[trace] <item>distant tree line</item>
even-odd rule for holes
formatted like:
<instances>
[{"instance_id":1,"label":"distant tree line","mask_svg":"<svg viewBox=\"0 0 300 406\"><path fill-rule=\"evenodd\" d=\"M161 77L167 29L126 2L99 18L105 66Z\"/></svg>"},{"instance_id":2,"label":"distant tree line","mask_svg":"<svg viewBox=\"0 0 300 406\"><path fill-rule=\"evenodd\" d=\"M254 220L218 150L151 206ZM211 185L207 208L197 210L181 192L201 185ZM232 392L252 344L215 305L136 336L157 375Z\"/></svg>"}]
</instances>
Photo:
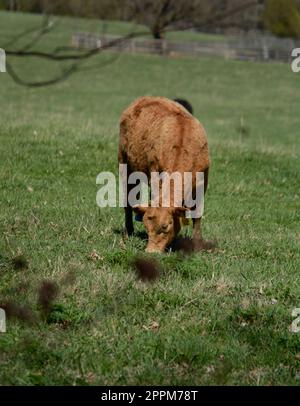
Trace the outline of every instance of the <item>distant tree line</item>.
<instances>
[{"instance_id":1,"label":"distant tree line","mask_svg":"<svg viewBox=\"0 0 300 406\"><path fill-rule=\"evenodd\" d=\"M179 0L46 0L0 0L0 9L25 12L66 15L89 18L134 21L149 27L154 38L162 38L166 30L175 28L180 29L195 27L200 30L214 32L234 28L247 31L253 29L267 30L279 36L300 38L300 0Z\"/></svg>"},{"instance_id":2,"label":"distant tree line","mask_svg":"<svg viewBox=\"0 0 300 406\"><path fill-rule=\"evenodd\" d=\"M266 8L264 14L264 23L267 30L279 36L286 37L291 37L300 38L300 1L292 0L268 0Z\"/></svg>"}]
</instances>

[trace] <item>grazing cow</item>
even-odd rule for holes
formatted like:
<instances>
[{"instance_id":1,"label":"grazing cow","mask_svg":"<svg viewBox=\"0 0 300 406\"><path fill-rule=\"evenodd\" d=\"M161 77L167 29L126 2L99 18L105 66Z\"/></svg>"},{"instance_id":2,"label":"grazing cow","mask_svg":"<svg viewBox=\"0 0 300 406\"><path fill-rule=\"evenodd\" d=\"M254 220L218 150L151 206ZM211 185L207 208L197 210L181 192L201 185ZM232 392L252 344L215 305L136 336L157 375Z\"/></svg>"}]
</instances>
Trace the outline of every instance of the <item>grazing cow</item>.
<instances>
[{"instance_id":1,"label":"grazing cow","mask_svg":"<svg viewBox=\"0 0 300 406\"><path fill-rule=\"evenodd\" d=\"M204 129L197 119L192 116L186 109L176 102L162 97L141 97L134 102L123 112L120 122L120 134L118 158L120 164L127 164L127 177L134 171L144 172L150 180L151 172L166 172L170 174L178 171L183 177L183 172L191 172L193 181L193 196L196 188L196 172L204 172L204 191L207 187L210 161L206 134ZM184 217L187 209L184 205L184 196L179 196L181 207L174 203L175 190L170 200L170 207L148 207L138 206L132 208L129 204L125 209L125 223L127 235L131 235L134 231L132 215L132 209L137 213L143 215L143 222L148 234L147 252L162 252L168 247L180 230L181 224L180 218ZM201 218L195 218L193 222L193 241L202 241L201 230ZM128 185L127 193L134 186ZM178 202L178 195L175 201Z\"/></svg>"}]
</instances>

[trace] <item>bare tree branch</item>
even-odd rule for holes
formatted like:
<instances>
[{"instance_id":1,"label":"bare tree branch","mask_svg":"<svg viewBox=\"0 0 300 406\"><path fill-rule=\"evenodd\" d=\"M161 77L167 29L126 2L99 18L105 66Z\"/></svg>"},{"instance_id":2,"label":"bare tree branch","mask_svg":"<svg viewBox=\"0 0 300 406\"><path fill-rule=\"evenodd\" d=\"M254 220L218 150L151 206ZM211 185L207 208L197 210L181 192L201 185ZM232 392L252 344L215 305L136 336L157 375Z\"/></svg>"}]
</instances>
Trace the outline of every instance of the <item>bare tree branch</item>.
<instances>
[{"instance_id":1,"label":"bare tree branch","mask_svg":"<svg viewBox=\"0 0 300 406\"><path fill-rule=\"evenodd\" d=\"M172 30L172 25L180 22L184 23L190 21L187 28L204 28L233 16L261 3L263 0L242 0L237 4L230 6L226 5L227 10L223 8L224 4L223 0L208 1L194 0L136 0L128 2L132 8L132 16L136 21L149 26L154 38L162 38L163 33ZM219 11L221 8L222 12Z\"/></svg>"},{"instance_id":2,"label":"bare tree branch","mask_svg":"<svg viewBox=\"0 0 300 406\"><path fill-rule=\"evenodd\" d=\"M34 28L27 30L13 39L8 44L13 45L22 37L31 33L38 31L37 36L21 48L16 50L6 49L6 55L8 56L7 67L7 72L16 83L23 86L32 87L36 87L49 86L64 81L80 69L89 69L89 67L83 68L79 66L84 62L106 50L110 49L121 44L127 40L148 35L149 31L145 32L131 33L123 37L112 40L105 43L98 47L86 51L80 50L75 53L73 47L57 47L51 52L32 50L32 48L42 37L53 29L53 25L49 25L49 16L46 16L40 28ZM146 3L137 0L131 1L137 11L147 13L147 8L153 4L153 12L157 20L150 24L154 24L151 28L152 32L157 32L157 35L175 30L170 25L176 22L185 21L187 16L183 12L183 8L186 0L170 0L147 2L147 7L142 7ZM24 58L31 57L49 60L55 62L61 62L68 61L72 62L70 66L62 71L62 73L53 78L43 81L27 81L21 78L13 68L9 57L19 57ZM199 23L192 23L185 26L184 29L199 28L203 28L224 20L230 17L258 4L258 0L248 0L237 6L233 7L222 13L217 12L207 16ZM104 64L110 63L106 61ZM114 60L118 58L111 58Z\"/></svg>"},{"instance_id":3,"label":"bare tree branch","mask_svg":"<svg viewBox=\"0 0 300 406\"><path fill-rule=\"evenodd\" d=\"M16 83L22 86L31 87L44 87L56 84L64 81L70 77L71 75L77 71L77 66L78 65L74 64L58 76L52 79L46 81L32 82L23 80L14 70L9 62L6 63L6 68L7 72L15 82Z\"/></svg>"},{"instance_id":4,"label":"bare tree branch","mask_svg":"<svg viewBox=\"0 0 300 406\"><path fill-rule=\"evenodd\" d=\"M32 40L32 41L22 48L23 51L26 51L30 49L34 46L41 40L43 36L51 32L57 24L57 22L55 23L51 22L49 16L46 16L44 25L42 26L41 30L37 34Z\"/></svg>"},{"instance_id":5,"label":"bare tree branch","mask_svg":"<svg viewBox=\"0 0 300 406\"><path fill-rule=\"evenodd\" d=\"M210 17L204 22L204 26L208 26L212 24L226 19L244 11L250 8L258 5L258 0L250 0L239 5L231 8L226 12L223 12L221 15L220 13ZM201 26L203 26L202 23Z\"/></svg>"},{"instance_id":6,"label":"bare tree branch","mask_svg":"<svg viewBox=\"0 0 300 406\"><path fill-rule=\"evenodd\" d=\"M87 60L103 51L111 48L122 43L127 40L148 34L147 32L140 32L138 33L132 33L124 37L111 40L99 47L80 53L59 55L59 52L70 50L74 51L74 49L70 47L58 47L53 52L29 51L20 50L14 51L6 51L6 55L17 57L35 57L59 62L66 61L73 61L72 65L55 78L46 81L32 82L23 80L16 72L8 60L6 64L7 72L16 83L23 86L32 87L36 87L49 86L64 81L79 70L79 64L86 60ZM118 58L112 58L113 61Z\"/></svg>"},{"instance_id":7,"label":"bare tree branch","mask_svg":"<svg viewBox=\"0 0 300 406\"><path fill-rule=\"evenodd\" d=\"M68 54L62 55L57 54L62 50L73 50L73 47L60 47L56 48L53 52L33 51L15 50L6 50L6 55L21 57L36 57L56 61L79 60L87 59L104 50L109 49L129 39L147 35L149 32L140 32L133 34L129 34L126 36L112 40L108 42L100 47L94 48L83 53Z\"/></svg>"},{"instance_id":8,"label":"bare tree branch","mask_svg":"<svg viewBox=\"0 0 300 406\"><path fill-rule=\"evenodd\" d=\"M43 35L49 32L53 29L56 24L57 23L54 23L50 22L50 15L46 15L43 19L42 24L37 27L32 27L28 29L23 31L8 42L4 44L4 48L6 48L10 47L14 45L21 39L23 39L30 34L37 32L37 36L38 38L41 34ZM35 44L36 40L35 38L32 42L32 46ZM27 43L26 47L30 45L28 44Z\"/></svg>"}]
</instances>

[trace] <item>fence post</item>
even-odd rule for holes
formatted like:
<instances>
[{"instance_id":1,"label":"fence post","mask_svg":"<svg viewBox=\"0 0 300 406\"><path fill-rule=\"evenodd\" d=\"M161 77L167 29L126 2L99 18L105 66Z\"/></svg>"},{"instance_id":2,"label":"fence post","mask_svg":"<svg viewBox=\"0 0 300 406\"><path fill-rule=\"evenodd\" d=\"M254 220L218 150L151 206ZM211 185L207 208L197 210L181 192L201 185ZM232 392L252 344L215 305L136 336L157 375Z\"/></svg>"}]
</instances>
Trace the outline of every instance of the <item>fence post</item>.
<instances>
[{"instance_id":1,"label":"fence post","mask_svg":"<svg viewBox=\"0 0 300 406\"><path fill-rule=\"evenodd\" d=\"M0 333L6 333L6 315L5 311L1 308L0 309Z\"/></svg>"},{"instance_id":2,"label":"fence post","mask_svg":"<svg viewBox=\"0 0 300 406\"><path fill-rule=\"evenodd\" d=\"M264 60L268 60L269 58L269 50L266 39L264 38L262 38L262 42L263 58Z\"/></svg>"},{"instance_id":3,"label":"fence post","mask_svg":"<svg viewBox=\"0 0 300 406\"><path fill-rule=\"evenodd\" d=\"M166 39L163 39L162 41L162 45L163 55L166 56L167 54L167 43Z\"/></svg>"},{"instance_id":4,"label":"fence post","mask_svg":"<svg viewBox=\"0 0 300 406\"><path fill-rule=\"evenodd\" d=\"M136 46L135 47L136 43L135 45L135 39L131 39L131 53L134 54L135 54Z\"/></svg>"},{"instance_id":5,"label":"fence post","mask_svg":"<svg viewBox=\"0 0 300 406\"><path fill-rule=\"evenodd\" d=\"M5 73L6 71L6 54L4 50L0 48L0 71L1 73Z\"/></svg>"},{"instance_id":6,"label":"fence post","mask_svg":"<svg viewBox=\"0 0 300 406\"><path fill-rule=\"evenodd\" d=\"M167 39L152 39L154 40L142 39L137 40L134 38L123 40L120 37L120 42L116 42L114 46L112 46L113 50L118 51L129 52L133 54L141 52L166 56L170 53L189 55L193 56L212 55L222 56L227 59L256 60L263 60L267 61L276 60L286 62L291 59L291 49L296 48L298 44L293 39L285 40L279 39L275 37L261 36L254 38L243 38L229 37L226 41L218 42L209 42L203 41L193 42L175 42L169 43ZM72 45L79 48L92 48L99 47L118 37L107 35L100 36L85 32L77 32L72 35ZM0 71L4 73L5 51L0 49Z\"/></svg>"}]
</instances>

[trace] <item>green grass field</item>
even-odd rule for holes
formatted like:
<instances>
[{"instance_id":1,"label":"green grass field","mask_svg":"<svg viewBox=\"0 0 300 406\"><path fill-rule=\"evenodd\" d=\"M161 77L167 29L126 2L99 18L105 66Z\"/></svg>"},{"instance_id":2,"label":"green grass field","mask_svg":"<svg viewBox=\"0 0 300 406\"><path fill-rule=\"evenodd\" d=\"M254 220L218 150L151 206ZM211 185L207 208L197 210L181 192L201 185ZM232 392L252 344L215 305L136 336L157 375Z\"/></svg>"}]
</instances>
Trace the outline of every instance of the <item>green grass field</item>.
<instances>
[{"instance_id":1,"label":"green grass field","mask_svg":"<svg viewBox=\"0 0 300 406\"><path fill-rule=\"evenodd\" d=\"M300 139L300 74L293 74L289 65L226 61L219 59L170 59L153 56L121 55L115 62L104 65L113 55L104 54L84 64L84 69L62 84L48 88L30 89L17 86L7 74L0 74L1 119L0 124L0 228L0 303L12 302L30 308L36 317L33 323L12 319L7 320L7 332L0 335L0 385L108 385L118 384L269 385L300 385L300 334L290 332L293 308L300 308ZM139 95L158 95L187 98L194 106L195 114L207 129L212 159L203 230L205 237L218 239L218 249L214 252L205 252L186 257L173 253L155 256L162 268L161 279L150 285L138 281L131 266L132 260L144 250L146 242L137 236L127 241L123 239L123 210L118 208L99 209L96 204L96 175L102 171L117 171L118 120L123 109ZM38 17L0 13L0 48ZM11 61L24 78L48 78L61 68L50 63L15 58ZM59 286L59 293L49 319L41 317L37 291L43 280L55 281ZM63 20L56 30L41 42L47 49L70 41L71 28ZM26 260L29 267L13 267L13 259L21 254Z\"/></svg>"}]
</instances>

